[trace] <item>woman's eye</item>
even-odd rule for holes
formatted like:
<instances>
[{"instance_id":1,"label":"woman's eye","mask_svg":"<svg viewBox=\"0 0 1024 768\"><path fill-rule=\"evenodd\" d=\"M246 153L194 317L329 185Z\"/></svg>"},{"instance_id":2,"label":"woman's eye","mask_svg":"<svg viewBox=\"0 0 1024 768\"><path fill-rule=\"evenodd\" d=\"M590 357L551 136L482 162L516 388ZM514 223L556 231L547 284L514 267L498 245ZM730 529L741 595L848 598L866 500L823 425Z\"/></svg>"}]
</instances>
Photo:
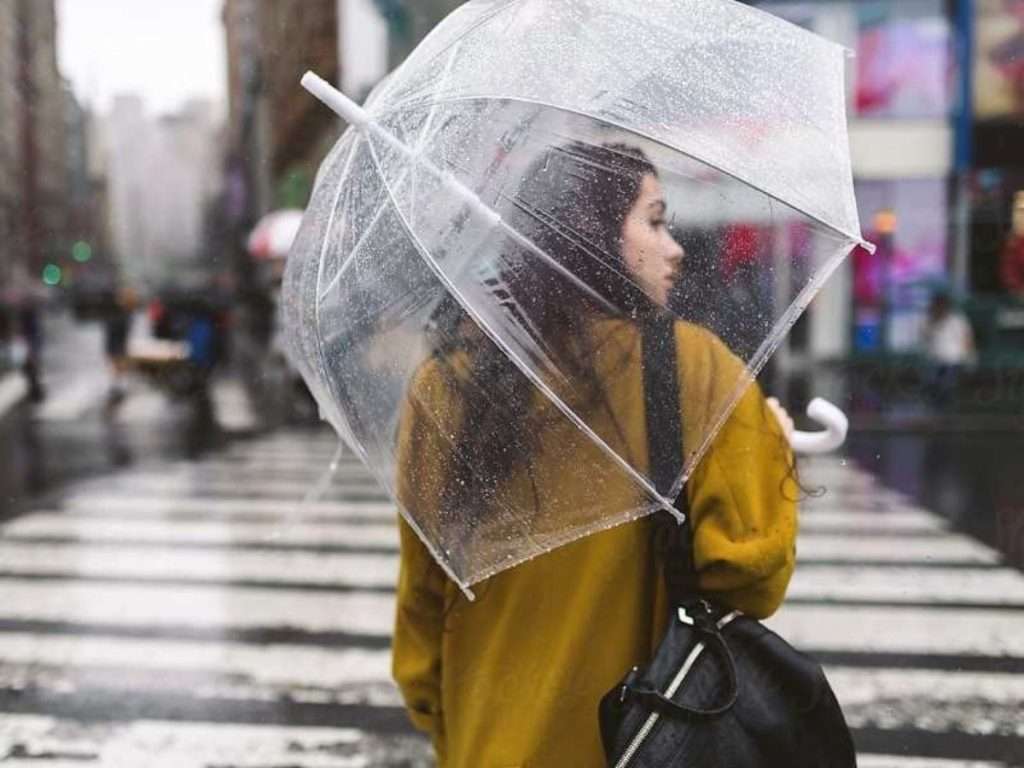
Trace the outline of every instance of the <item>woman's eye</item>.
<instances>
[{"instance_id":1,"label":"woman's eye","mask_svg":"<svg viewBox=\"0 0 1024 768\"><path fill-rule=\"evenodd\" d=\"M651 226L656 229L661 227L665 225L665 221L662 217L658 219L651 220Z\"/></svg>"}]
</instances>

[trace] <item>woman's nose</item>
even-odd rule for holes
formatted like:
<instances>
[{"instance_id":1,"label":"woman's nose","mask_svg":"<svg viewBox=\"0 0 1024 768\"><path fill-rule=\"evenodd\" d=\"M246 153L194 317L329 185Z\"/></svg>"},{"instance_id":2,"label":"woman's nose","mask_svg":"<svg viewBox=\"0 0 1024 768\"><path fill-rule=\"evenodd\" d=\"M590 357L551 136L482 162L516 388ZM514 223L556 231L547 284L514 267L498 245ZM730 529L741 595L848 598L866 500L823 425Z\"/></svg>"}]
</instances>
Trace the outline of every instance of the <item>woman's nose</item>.
<instances>
[{"instance_id":1,"label":"woman's nose","mask_svg":"<svg viewBox=\"0 0 1024 768\"><path fill-rule=\"evenodd\" d=\"M682 246L672 238L671 242L671 246L668 253L668 261L675 267L679 267L684 259L685 252Z\"/></svg>"}]
</instances>

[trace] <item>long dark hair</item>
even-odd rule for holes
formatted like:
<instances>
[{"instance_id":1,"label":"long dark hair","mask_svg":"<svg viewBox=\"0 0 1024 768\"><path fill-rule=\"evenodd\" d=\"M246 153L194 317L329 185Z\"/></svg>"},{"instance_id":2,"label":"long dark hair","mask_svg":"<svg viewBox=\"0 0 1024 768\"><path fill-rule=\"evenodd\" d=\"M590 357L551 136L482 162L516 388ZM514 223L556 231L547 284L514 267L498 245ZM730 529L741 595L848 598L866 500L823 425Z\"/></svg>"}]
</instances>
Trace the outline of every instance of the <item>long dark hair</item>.
<instances>
[{"instance_id":1,"label":"long dark hair","mask_svg":"<svg viewBox=\"0 0 1024 768\"><path fill-rule=\"evenodd\" d=\"M560 369L586 390L575 389L573 407L583 413L601 402L603 391L591 372L598 349L583 327L602 315L636 318L653 310L653 304L629 276L621 257L621 239L624 220L638 198L644 176L658 173L641 150L622 144L593 145L576 142L547 150L528 170L516 194L506 200L505 220L537 248L504 254L502 270L488 281L493 295L510 311L528 319L535 339L543 339ZM460 446L447 473L443 505L449 509L464 509L468 503L486 506L498 480L528 466L544 415L531 408L536 388L499 347L477 330L474 323L456 302L449 298L435 311L436 335L435 354L458 396L463 415L456 445ZM536 253L540 251L600 295L596 297L574 288ZM468 353L470 369L457 372L451 367L452 353L458 348ZM500 386L500 397L495 396L494 387Z\"/></svg>"}]
</instances>

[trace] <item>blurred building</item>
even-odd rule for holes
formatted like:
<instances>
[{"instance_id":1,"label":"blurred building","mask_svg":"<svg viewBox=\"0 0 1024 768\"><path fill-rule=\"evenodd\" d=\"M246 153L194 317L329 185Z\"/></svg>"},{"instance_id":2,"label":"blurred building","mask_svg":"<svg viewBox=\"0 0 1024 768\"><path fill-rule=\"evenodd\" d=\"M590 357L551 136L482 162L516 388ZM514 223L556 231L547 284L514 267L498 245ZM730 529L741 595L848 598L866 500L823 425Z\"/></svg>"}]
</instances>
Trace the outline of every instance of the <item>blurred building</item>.
<instances>
[{"instance_id":1,"label":"blurred building","mask_svg":"<svg viewBox=\"0 0 1024 768\"><path fill-rule=\"evenodd\" d=\"M63 84L58 70L56 48L56 19L53 0L9 0L0 5L0 258L8 270L19 264L28 274L41 276L46 265L59 263L65 254L66 238L66 155Z\"/></svg>"},{"instance_id":2,"label":"blurred building","mask_svg":"<svg viewBox=\"0 0 1024 768\"><path fill-rule=\"evenodd\" d=\"M331 82L338 82L339 71L338 46L337 0L263 0L259 19L262 85L270 116L271 138L269 152L272 180L273 207L303 207L307 200L318 165L341 132L342 126L339 120L299 86L300 77L309 69Z\"/></svg>"},{"instance_id":3,"label":"blurred building","mask_svg":"<svg viewBox=\"0 0 1024 768\"><path fill-rule=\"evenodd\" d=\"M11 271L15 256L14 245L16 212L20 175L19 128L17 106L20 100L17 88L18 62L18 38L16 34L16 3L2 2L0 6L0 284L9 285L11 281Z\"/></svg>"},{"instance_id":4,"label":"blurred building","mask_svg":"<svg viewBox=\"0 0 1024 768\"><path fill-rule=\"evenodd\" d=\"M193 100L176 113L159 116L150 116L140 96L123 95L116 98L104 122L103 141L108 162L110 224L112 245L123 276L129 283L154 287L209 268L204 262L204 217L210 201L218 195L222 181L220 171L220 129L214 116L212 106L207 100Z\"/></svg>"},{"instance_id":5,"label":"blurred building","mask_svg":"<svg viewBox=\"0 0 1024 768\"><path fill-rule=\"evenodd\" d=\"M222 16L224 26L228 68L227 77L228 113L226 130L225 213L228 222L237 227L239 239L247 227L251 227L259 214L271 209L271 167L269 159L271 147L270 123L266 96L262 87L262 65L260 29L260 12L263 5L262 0L225 0Z\"/></svg>"},{"instance_id":6,"label":"blurred building","mask_svg":"<svg viewBox=\"0 0 1024 768\"><path fill-rule=\"evenodd\" d=\"M338 57L340 68L340 86L342 91L360 103L364 101L371 90L391 69L391 41L392 27L381 11L380 4L370 0L338 0Z\"/></svg>"},{"instance_id":7,"label":"blurred building","mask_svg":"<svg viewBox=\"0 0 1024 768\"><path fill-rule=\"evenodd\" d=\"M228 58L229 119L228 124L228 204L238 216L245 209L249 223L273 208L305 206L317 169L345 125L298 85L302 74L309 69L335 84L358 101L363 101L371 89L449 12L461 4L461 0L426 0L414 3L401 0L225 0L222 14Z\"/></svg>"},{"instance_id":8,"label":"blurred building","mask_svg":"<svg viewBox=\"0 0 1024 768\"><path fill-rule=\"evenodd\" d=\"M67 141L67 240L71 243L65 270L72 286L87 283L111 283L114 279L115 264L111 251L109 227L109 212L105 160L100 153L94 116L89 109L78 100L69 83L65 83L65 133Z\"/></svg>"}]
</instances>

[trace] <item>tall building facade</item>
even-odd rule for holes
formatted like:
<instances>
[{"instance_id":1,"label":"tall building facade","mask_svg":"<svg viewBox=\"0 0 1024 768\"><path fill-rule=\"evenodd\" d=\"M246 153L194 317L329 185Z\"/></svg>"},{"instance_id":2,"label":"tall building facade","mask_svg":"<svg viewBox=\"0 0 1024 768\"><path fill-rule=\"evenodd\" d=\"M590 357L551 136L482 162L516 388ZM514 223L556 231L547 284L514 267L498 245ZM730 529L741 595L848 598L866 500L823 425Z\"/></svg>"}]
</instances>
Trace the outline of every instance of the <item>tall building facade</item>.
<instances>
[{"instance_id":1,"label":"tall building facade","mask_svg":"<svg viewBox=\"0 0 1024 768\"><path fill-rule=\"evenodd\" d=\"M40 275L45 265L61 261L66 245L66 151L64 113L64 90L57 63L56 42L57 23L53 0L8 0L0 4L0 240L0 254L9 273L16 266L30 275Z\"/></svg>"},{"instance_id":2,"label":"tall building facade","mask_svg":"<svg viewBox=\"0 0 1024 768\"><path fill-rule=\"evenodd\" d=\"M21 183L18 112L20 104L20 96L18 92L18 60L17 3L6 1L0 3L0 284L10 285L15 255L14 243L17 202Z\"/></svg>"},{"instance_id":3,"label":"tall building facade","mask_svg":"<svg viewBox=\"0 0 1024 768\"><path fill-rule=\"evenodd\" d=\"M271 146L269 156L273 181L272 194L274 207L300 207L305 204L319 163L341 133L342 123L298 85L304 71L313 70L330 82L337 82L339 74L338 47L337 0L263 0L260 15L260 37L262 54L262 84L270 117Z\"/></svg>"},{"instance_id":4,"label":"tall building facade","mask_svg":"<svg viewBox=\"0 0 1024 768\"><path fill-rule=\"evenodd\" d=\"M106 119L104 131L109 167L109 204L112 245L124 277L130 283L155 287L182 277L188 270L202 270L204 217L210 201L220 192L220 129L214 117L212 105L203 99L190 102L175 114L152 116L139 96L125 95L116 98Z\"/></svg>"}]
</instances>

